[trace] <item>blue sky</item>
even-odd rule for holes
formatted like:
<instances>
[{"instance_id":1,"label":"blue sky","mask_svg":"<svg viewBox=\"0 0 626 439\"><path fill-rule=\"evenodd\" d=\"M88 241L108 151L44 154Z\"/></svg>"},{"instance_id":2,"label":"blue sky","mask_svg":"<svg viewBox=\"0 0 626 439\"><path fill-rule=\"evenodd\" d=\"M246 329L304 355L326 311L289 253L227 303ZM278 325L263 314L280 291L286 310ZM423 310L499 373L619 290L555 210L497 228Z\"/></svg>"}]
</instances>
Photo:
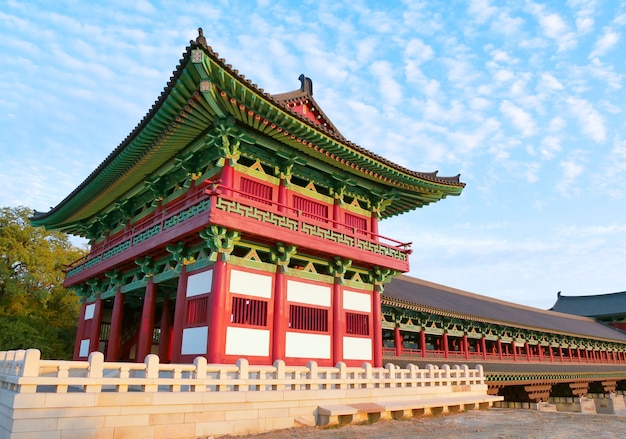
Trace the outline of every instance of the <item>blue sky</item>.
<instances>
[{"instance_id":1,"label":"blue sky","mask_svg":"<svg viewBox=\"0 0 626 439\"><path fill-rule=\"evenodd\" d=\"M626 221L624 205L626 190L625 54L626 1L571 0L567 1L326 1L106 1L0 1L0 207L24 205L43 212L56 205L91 173L140 121L161 93L189 41L202 26L209 45L245 76L272 94L298 89L301 72L313 79L315 99L344 135L357 144L413 170L450 175L460 173L467 184L463 194L381 223L381 234L413 243L411 275L465 290L527 305L550 308L559 290L568 296L626 291Z\"/></svg>"}]
</instances>

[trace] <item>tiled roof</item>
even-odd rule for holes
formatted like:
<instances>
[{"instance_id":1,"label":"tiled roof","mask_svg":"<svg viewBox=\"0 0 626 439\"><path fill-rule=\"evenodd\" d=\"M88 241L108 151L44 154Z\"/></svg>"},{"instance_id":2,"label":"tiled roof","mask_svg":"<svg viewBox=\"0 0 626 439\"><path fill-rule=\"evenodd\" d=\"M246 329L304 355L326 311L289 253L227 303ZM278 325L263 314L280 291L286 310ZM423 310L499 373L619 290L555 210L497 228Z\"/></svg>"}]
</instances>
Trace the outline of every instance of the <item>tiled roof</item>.
<instances>
[{"instance_id":1,"label":"tiled roof","mask_svg":"<svg viewBox=\"0 0 626 439\"><path fill-rule=\"evenodd\" d=\"M597 322L590 318L524 306L444 286L408 276L402 275L392 280L385 288L383 296L383 303L404 305L408 308L429 310L452 316L528 329L613 341L626 342L626 334L613 328Z\"/></svg>"},{"instance_id":2,"label":"tiled roof","mask_svg":"<svg viewBox=\"0 0 626 439\"><path fill-rule=\"evenodd\" d=\"M565 296L559 293L556 301L551 310L574 315L592 317L623 316L626 314L626 292L618 292L609 294L577 296Z\"/></svg>"},{"instance_id":3,"label":"tiled roof","mask_svg":"<svg viewBox=\"0 0 626 439\"><path fill-rule=\"evenodd\" d=\"M191 53L199 48L207 58L212 72L203 71L202 75L210 73L212 83L229 88L242 100L250 104L249 110L254 112L253 104L283 121L282 135L299 130L307 133L301 145L314 145L310 138L318 139L323 147L316 145L311 154L324 161L328 155L334 166L342 166L349 172L359 173L405 195L397 202L397 209L387 208L382 217L398 214L450 195L459 195L465 186L458 176L441 177L436 172L422 172L412 171L380 156L344 138L317 106L318 110L328 123L318 124L289 107L290 99L301 95L304 90L274 95L267 93L226 62L209 46L201 31L198 40L190 42L180 62L160 96L137 126L89 176L62 201L48 212L35 212L31 220L33 225L63 230L77 235L76 225L109 205L133 185L154 172L188 144L190 139L200 136L209 125L207 119L213 119L211 106L198 90L201 75L192 62ZM190 123L184 123L187 117L200 119ZM191 101L198 108L187 109ZM283 112L291 117L284 117Z\"/></svg>"}]
</instances>

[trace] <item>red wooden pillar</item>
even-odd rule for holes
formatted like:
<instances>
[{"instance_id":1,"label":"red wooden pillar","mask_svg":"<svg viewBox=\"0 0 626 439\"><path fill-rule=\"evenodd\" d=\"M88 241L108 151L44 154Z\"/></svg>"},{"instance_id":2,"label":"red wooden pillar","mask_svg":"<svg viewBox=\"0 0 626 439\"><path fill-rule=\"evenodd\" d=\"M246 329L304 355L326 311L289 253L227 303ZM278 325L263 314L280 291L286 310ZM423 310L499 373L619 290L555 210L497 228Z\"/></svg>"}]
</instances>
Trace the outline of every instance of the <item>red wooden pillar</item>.
<instances>
[{"instance_id":1,"label":"red wooden pillar","mask_svg":"<svg viewBox=\"0 0 626 439\"><path fill-rule=\"evenodd\" d=\"M76 334L73 358L75 360L79 360L80 346L84 333L85 327L85 313L87 304L86 302L86 298L83 298L79 318L78 326Z\"/></svg>"},{"instance_id":2,"label":"red wooden pillar","mask_svg":"<svg viewBox=\"0 0 626 439\"><path fill-rule=\"evenodd\" d=\"M278 190L278 211L282 212L286 211L286 207L288 203L286 180L281 178Z\"/></svg>"},{"instance_id":3,"label":"red wooden pillar","mask_svg":"<svg viewBox=\"0 0 626 439\"><path fill-rule=\"evenodd\" d=\"M443 346L444 354L444 358L449 358L449 348L448 337L447 333L444 332L442 335Z\"/></svg>"},{"instance_id":4,"label":"red wooden pillar","mask_svg":"<svg viewBox=\"0 0 626 439\"><path fill-rule=\"evenodd\" d=\"M215 262L213 272L213 280L211 297L210 322L209 327L208 342L207 359L209 363L223 363L225 354L227 316L226 309L226 300L228 289L227 275L228 275L226 262L220 260L221 254L218 257L218 262Z\"/></svg>"},{"instance_id":5,"label":"red wooden pillar","mask_svg":"<svg viewBox=\"0 0 626 439\"><path fill-rule=\"evenodd\" d=\"M160 358L161 363L171 363L172 330L171 307L171 303L169 297L166 296L164 300L161 315L160 334L158 354Z\"/></svg>"},{"instance_id":6,"label":"red wooden pillar","mask_svg":"<svg viewBox=\"0 0 626 439\"><path fill-rule=\"evenodd\" d=\"M563 362L563 351L562 346L559 346L558 349L559 349L559 353L560 361Z\"/></svg>"},{"instance_id":7,"label":"red wooden pillar","mask_svg":"<svg viewBox=\"0 0 626 439\"><path fill-rule=\"evenodd\" d=\"M102 319L102 311L103 303L99 293L94 303L95 303L94 313L92 323L92 327L90 336L89 349L89 353L98 351L99 349L101 331Z\"/></svg>"},{"instance_id":8,"label":"red wooden pillar","mask_svg":"<svg viewBox=\"0 0 626 439\"><path fill-rule=\"evenodd\" d=\"M572 354L572 350L570 346L568 346L568 356L569 362L572 362L573 361Z\"/></svg>"},{"instance_id":9,"label":"red wooden pillar","mask_svg":"<svg viewBox=\"0 0 626 439\"><path fill-rule=\"evenodd\" d=\"M222 185L225 186L224 195L231 195L232 193L231 189L233 189L234 181L234 168L230 164L229 159L225 159L225 162L222 169L221 174Z\"/></svg>"},{"instance_id":10,"label":"red wooden pillar","mask_svg":"<svg viewBox=\"0 0 626 439\"><path fill-rule=\"evenodd\" d=\"M464 334L462 338L462 342L463 346L464 354L465 359L469 359L469 351L470 351L469 347L469 343L468 338L466 334Z\"/></svg>"},{"instance_id":11,"label":"red wooden pillar","mask_svg":"<svg viewBox=\"0 0 626 439\"><path fill-rule=\"evenodd\" d=\"M554 362L554 357L553 346L550 344L548 348L550 357L550 361L553 362Z\"/></svg>"},{"instance_id":12,"label":"red wooden pillar","mask_svg":"<svg viewBox=\"0 0 626 439\"><path fill-rule=\"evenodd\" d=\"M186 317L186 297L188 276L187 272L187 268L184 264L178 280L177 292L175 304L173 328L172 333L171 356L171 361L175 363L179 363L181 354L182 344L182 338L183 328Z\"/></svg>"},{"instance_id":13,"label":"red wooden pillar","mask_svg":"<svg viewBox=\"0 0 626 439\"><path fill-rule=\"evenodd\" d=\"M380 294L375 285L372 294L372 299L373 335L373 359L374 367L383 367L382 344L382 316Z\"/></svg>"},{"instance_id":14,"label":"red wooden pillar","mask_svg":"<svg viewBox=\"0 0 626 439\"><path fill-rule=\"evenodd\" d=\"M525 345L525 346L527 361L531 362L531 355L530 348L531 350L531 346L526 340Z\"/></svg>"},{"instance_id":15,"label":"red wooden pillar","mask_svg":"<svg viewBox=\"0 0 626 439\"><path fill-rule=\"evenodd\" d=\"M543 352L543 348L541 344L538 344L537 347L538 349L539 361L543 361L544 356Z\"/></svg>"},{"instance_id":16,"label":"red wooden pillar","mask_svg":"<svg viewBox=\"0 0 626 439\"><path fill-rule=\"evenodd\" d=\"M373 210L371 213L371 223L370 227L371 231L371 239L375 241L379 240L378 239L378 232L379 234L378 227L378 220L377 215Z\"/></svg>"},{"instance_id":17,"label":"red wooden pillar","mask_svg":"<svg viewBox=\"0 0 626 439\"><path fill-rule=\"evenodd\" d=\"M420 332L420 346L421 350L422 358L426 358L427 356L427 351L426 334L425 330L423 328Z\"/></svg>"},{"instance_id":18,"label":"red wooden pillar","mask_svg":"<svg viewBox=\"0 0 626 439\"><path fill-rule=\"evenodd\" d=\"M274 319L272 332L271 336L272 340L272 361L281 360L285 360L286 339L286 335L288 323L288 317L285 275L281 271L281 267L277 265L276 270L274 289ZM335 332L333 327L333 337L335 337Z\"/></svg>"},{"instance_id":19,"label":"red wooden pillar","mask_svg":"<svg viewBox=\"0 0 626 439\"><path fill-rule=\"evenodd\" d=\"M517 353L518 349L516 344L514 343L516 342L512 342L511 344L513 352L513 360L516 361L517 361Z\"/></svg>"},{"instance_id":20,"label":"red wooden pillar","mask_svg":"<svg viewBox=\"0 0 626 439\"><path fill-rule=\"evenodd\" d=\"M503 359L502 343L500 339L497 340L497 345L498 357L501 362Z\"/></svg>"},{"instance_id":21,"label":"red wooden pillar","mask_svg":"<svg viewBox=\"0 0 626 439\"><path fill-rule=\"evenodd\" d=\"M124 304L124 295L121 291L121 287L118 287L114 300L114 302L111 319L111 324L109 340L106 356L106 361L117 361L119 360L122 331Z\"/></svg>"},{"instance_id":22,"label":"red wooden pillar","mask_svg":"<svg viewBox=\"0 0 626 439\"><path fill-rule=\"evenodd\" d=\"M343 308L343 301L342 290L336 278L332 290L332 302L333 306L332 313L332 325L333 329L332 340L332 358L333 364L343 361L343 335L345 326L345 322Z\"/></svg>"},{"instance_id":23,"label":"red wooden pillar","mask_svg":"<svg viewBox=\"0 0 626 439\"><path fill-rule=\"evenodd\" d=\"M341 200L337 198L334 199L333 210L333 215L332 219L333 223L333 228L337 229L340 227L341 219L341 210L340 206Z\"/></svg>"},{"instance_id":24,"label":"red wooden pillar","mask_svg":"<svg viewBox=\"0 0 626 439\"><path fill-rule=\"evenodd\" d=\"M403 341L399 326L397 323L394 329L394 339L395 355L398 357L402 356L403 350Z\"/></svg>"},{"instance_id":25,"label":"red wooden pillar","mask_svg":"<svg viewBox=\"0 0 626 439\"><path fill-rule=\"evenodd\" d=\"M579 347L577 349L577 357L579 364L582 361L581 356L581 351Z\"/></svg>"},{"instance_id":26,"label":"red wooden pillar","mask_svg":"<svg viewBox=\"0 0 626 439\"><path fill-rule=\"evenodd\" d=\"M153 333L154 329L154 317L156 306L156 286L153 281L153 277L150 276L146 287L140 325L137 346L137 354L135 360L137 362L143 362L146 356L151 353Z\"/></svg>"},{"instance_id":27,"label":"red wooden pillar","mask_svg":"<svg viewBox=\"0 0 626 439\"><path fill-rule=\"evenodd\" d=\"M480 341L481 344L482 356L485 361L487 358L487 349L485 336L483 335Z\"/></svg>"}]
</instances>

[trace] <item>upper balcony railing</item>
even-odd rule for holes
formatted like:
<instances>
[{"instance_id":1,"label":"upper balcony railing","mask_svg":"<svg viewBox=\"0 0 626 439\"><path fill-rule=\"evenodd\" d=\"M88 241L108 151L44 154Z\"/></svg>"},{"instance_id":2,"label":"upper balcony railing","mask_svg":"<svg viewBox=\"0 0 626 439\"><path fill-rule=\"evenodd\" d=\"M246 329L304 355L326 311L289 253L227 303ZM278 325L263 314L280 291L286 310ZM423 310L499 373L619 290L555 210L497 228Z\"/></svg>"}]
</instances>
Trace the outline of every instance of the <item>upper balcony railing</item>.
<instances>
[{"instance_id":1,"label":"upper balcony railing","mask_svg":"<svg viewBox=\"0 0 626 439\"><path fill-rule=\"evenodd\" d=\"M626 355L619 353L592 351L586 358L584 355L576 356L563 355L544 353L541 356L536 354L528 355L525 352L515 355L511 353L500 353L491 351L484 353L476 351L471 351L466 353L463 351L447 351L435 349L427 349L425 354L420 348L409 348L403 347L401 351L400 357L410 359L438 359L451 360L464 359L478 362L483 361L514 362L518 363L529 362L554 363L615 364L626 364ZM391 346L387 346L383 348L383 355L387 357L398 357L396 348Z\"/></svg>"},{"instance_id":2,"label":"upper balcony railing","mask_svg":"<svg viewBox=\"0 0 626 439\"><path fill-rule=\"evenodd\" d=\"M66 270L66 278L70 277L96 265L118 254L122 253L164 231L202 212L209 210L211 202L203 191L198 191L188 196L184 197L158 209L152 214L141 219L127 227L123 231L105 239L101 242L92 245L90 253L69 265Z\"/></svg>"},{"instance_id":3,"label":"upper balcony railing","mask_svg":"<svg viewBox=\"0 0 626 439\"><path fill-rule=\"evenodd\" d=\"M297 232L303 235L315 236L328 240L406 262L411 252L412 243L403 242L374 233L368 230L355 227L335 218L324 217L295 208L289 205L258 197L252 194L214 182L210 182L210 187L205 192L212 197L217 196L216 208L241 217L265 222L286 232Z\"/></svg>"},{"instance_id":4,"label":"upper balcony railing","mask_svg":"<svg viewBox=\"0 0 626 439\"><path fill-rule=\"evenodd\" d=\"M168 230L168 243L177 238L174 227L194 220L198 229L214 224L232 227L247 233L261 233L259 227L263 225L272 228L274 233L269 236L275 239L277 231L285 241L296 240L322 240L335 246L350 247L362 254L388 261L392 266L400 264L408 270L408 257L411 252L411 243L405 243L349 225L336 219L323 217L296 209L291 206L260 198L248 193L222 185L219 181L207 181L210 188L198 191L157 209L154 213L126 227L123 231L92 246L91 252L67 267L66 274L67 279L98 265L115 256L129 252L141 244L152 243L156 246L166 244L158 237ZM189 232L188 228L181 228L181 234ZM382 262L380 266L391 266Z\"/></svg>"}]
</instances>

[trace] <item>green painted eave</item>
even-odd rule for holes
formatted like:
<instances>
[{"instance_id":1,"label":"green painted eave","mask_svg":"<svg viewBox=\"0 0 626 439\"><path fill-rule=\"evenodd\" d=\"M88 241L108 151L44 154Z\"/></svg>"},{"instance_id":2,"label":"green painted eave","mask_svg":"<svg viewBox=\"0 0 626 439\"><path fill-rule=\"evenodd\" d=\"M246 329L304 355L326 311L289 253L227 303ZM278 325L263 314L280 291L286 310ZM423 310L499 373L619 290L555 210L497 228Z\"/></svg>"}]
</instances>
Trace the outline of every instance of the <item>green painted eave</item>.
<instances>
[{"instance_id":1,"label":"green painted eave","mask_svg":"<svg viewBox=\"0 0 626 439\"><path fill-rule=\"evenodd\" d=\"M325 129L274 101L272 95L267 94L239 75L228 75L221 62L204 51L200 65L202 74L206 74L207 90L206 94L215 101L215 105L226 115L230 116L264 136L297 151L304 156L309 156L346 173L370 180L381 187L381 196L389 196L395 198L390 206L382 213L381 218L397 215L429 204L450 196L457 196L461 194L465 184L459 181L459 176L449 177L438 177L437 172L425 173L411 171L385 159L347 140L337 132ZM264 125L262 121L271 121ZM256 141L263 142L260 137Z\"/></svg>"},{"instance_id":2,"label":"green painted eave","mask_svg":"<svg viewBox=\"0 0 626 439\"><path fill-rule=\"evenodd\" d=\"M30 219L33 226L44 226L48 228L70 231L80 222L92 216L113 203L130 189L146 180L160 167L202 134L211 123L215 115L197 92L198 76L194 69L186 68L189 58L189 49L161 97L149 112L131 133L103 162L89 177L56 207L46 214L37 213Z\"/></svg>"},{"instance_id":3,"label":"green painted eave","mask_svg":"<svg viewBox=\"0 0 626 439\"><path fill-rule=\"evenodd\" d=\"M285 148L315 159L310 163L323 163L341 173L372 181L379 189L380 197L388 197L391 201L380 217L384 218L403 213L450 196L460 195L465 185L457 177L439 177L434 173L419 173L401 167L343 138L340 134L316 125L288 109L241 75L208 47L192 42L160 97L147 114L123 142L67 197L47 213L36 212L30 221L33 225L75 233L84 222L113 204L128 192L150 178L164 172L164 165L192 143L198 145L216 118L231 117L261 138L272 139ZM263 125L260 119L270 122Z\"/></svg>"}]
</instances>

